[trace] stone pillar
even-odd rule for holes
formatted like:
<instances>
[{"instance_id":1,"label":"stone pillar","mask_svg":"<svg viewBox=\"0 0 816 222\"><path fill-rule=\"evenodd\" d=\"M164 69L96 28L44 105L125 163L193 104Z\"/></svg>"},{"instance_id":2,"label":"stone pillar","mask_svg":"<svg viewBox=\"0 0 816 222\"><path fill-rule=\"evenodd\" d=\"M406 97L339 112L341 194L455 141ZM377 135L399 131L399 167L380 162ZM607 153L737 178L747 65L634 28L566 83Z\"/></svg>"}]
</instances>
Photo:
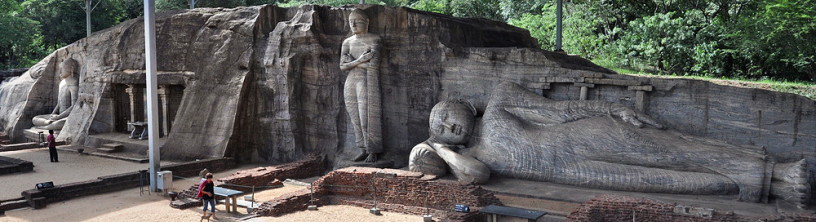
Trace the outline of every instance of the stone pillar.
<instances>
[{"instance_id":1,"label":"stone pillar","mask_svg":"<svg viewBox=\"0 0 816 222\"><path fill-rule=\"evenodd\" d=\"M157 92L159 99L159 123L160 121L159 130L159 134L161 138L169 133L169 120L167 116L168 112L168 98L169 90L167 85L160 85Z\"/></svg>"},{"instance_id":2,"label":"stone pillar","mask_svg":"<svg viewBox=\"0 0 816 222\"><path fill-rule=\"evenodd\" d=\"M653 87L649 85L644 85L646 86L630 86L626 88L631 91L636 91L636 99L635 103L636 109L637 109L642 112L645 112L645 104L644 106L645 98L645 92L648 91L652 91Z\"/></svg>"},{"instance_id":3,"label":"stone pillar","mask_svg":"<svg viewBox=\"0 0 816 222\"><path fill-rule=\"evenodd\" d=\"M127 89L125 90L129 97L130 107L130 112L131 116L130 118L130 122L137 122L144 121L144 88L137 87L133 84L129 84Z\"/></svg>"},{"instance_id":4,"label":"stone pillar","mask_svg":"<svg viewBox=\"0 0 816 222\"><path fill-rule=\"evenodd\" d=\"M574 83L575 86L579 86L580 88L580 100L587 100L588 96L588 88L594 88L595 85L594 84L584 83Z\"/></svg>"}]
</instances>

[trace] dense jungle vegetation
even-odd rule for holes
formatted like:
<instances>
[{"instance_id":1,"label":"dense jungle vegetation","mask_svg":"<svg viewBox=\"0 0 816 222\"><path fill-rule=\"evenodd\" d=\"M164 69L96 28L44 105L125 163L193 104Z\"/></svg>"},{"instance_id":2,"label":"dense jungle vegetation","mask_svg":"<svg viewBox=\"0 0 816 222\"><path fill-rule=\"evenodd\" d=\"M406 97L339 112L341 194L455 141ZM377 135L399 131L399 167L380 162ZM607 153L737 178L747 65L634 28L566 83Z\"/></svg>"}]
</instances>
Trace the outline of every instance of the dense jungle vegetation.
<instances>
[{"instance_id":1,"label":"dense jungle vegetation","mask_svg":"<svg viewBox=\"0 0 816 222\"><path fill-rule=\"evenodd\" d=\"M816 0L568 0L564 0L564 50L571 54L577 54L620 72L723 78L808 82L816 82ZM0 70L15 68L29 67L54 50L85 37L85 23L84 0L0 0ZM543 49L552 50L555 44L555 0L367 0L366 4L378 4L409 7L416 9L463 17L481 17L504 22L527 29L539 42ZM141 15L143 9L142 0L93 0L99 3L92 13L92 31L101 30ZM197 0L196 7L230 7L265 4L276 4L286 7L304 4L325 4L332 5L357 4L360 0ZM189 8L189 0L156 0L158 11L176 10Z\"/></svg>"}]
</instances>

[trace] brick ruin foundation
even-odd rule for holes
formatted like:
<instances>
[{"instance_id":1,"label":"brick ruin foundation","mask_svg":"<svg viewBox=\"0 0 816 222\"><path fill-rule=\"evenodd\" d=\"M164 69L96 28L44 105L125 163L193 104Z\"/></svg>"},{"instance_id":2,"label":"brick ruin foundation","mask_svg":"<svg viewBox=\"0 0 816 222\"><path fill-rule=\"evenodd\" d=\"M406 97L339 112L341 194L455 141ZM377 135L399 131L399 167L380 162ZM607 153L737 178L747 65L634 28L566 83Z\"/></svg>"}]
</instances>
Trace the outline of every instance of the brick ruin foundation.
<instances>
[{"instance_id":1,"label":"brick ruin foundation","mask_svg":"<svg viewBox=\"0 0 816 222\"><path fill-rule=\"evenodd\" d=\"M325 163L322 156L311 154L302 160L279 165L262 167L239 171L226 177L220 178L214 181L216 186L247 192L251 191L253 186L264 187L282 185L280 181L288 179L299 179L313 177L321 175L325 170ZM198 200L197 193L199 185L196 184L178 194L177 199L169 205L174 208L183 209L192 207L201 206L202 202Z\"/></svg>"},{"instance_id":2,"label":"brick ruin foundation","mask_svg":"<svg viewBox=\"0 0 816 222\"><path fill-rule=\"evenodd\" d=\"M758 217L748 217L737 215L730 211L726 212L712 209L679 205L674 203L668 203L652 200L627 196L611 195L599 195L591 200L584 203L569 215L566 221L575 222L582 221L592 222L611 221L642 221L646 222L657 221L759 221L816 221L816 216L812 213L786 213L774 215Z\"/></svg>"},{"instance_id":3,"label":"brick ruin foundation","mask_svg":"<svg viewBox=\"0 0 816 222\"><path fill-rule=\"evenodd\" d=\"M491 192L476 185L462 184L456 181L440 180L423 180L421 173L400 170L359 167L351 167L330 172L313 183L314 195L315 199L314 204L331 204L352 205L367 208L373 208L376 199L376 207L385 211L417 215L431 214L436 219L443 221L477 221L481 218L477 210L492 204L501 205L500 201ZM311 194L308 190L304 190L279 197L271 201L263 203L255 212L260 216L278 216L292 212L306 209L311 199ZM453 212L456 204L470 206L470 213Z\"/></svg>"},{"instance_id":4,"label":"brick ruin foundation","mask_svg":"<svg viewBox=\"0 0 816 222\"><path fill-rule=\"evenodd\" d=\"M309 154L305 159L298 161L274 166L260 167L252 169L240 171L226 177L217 179L217 181L223 183L220 187L242 191L246 192L252 190L246 186L268 186L277 179L281 181L288 179L300 179L318 176L322 175L325 170L326 165L324 160L321 156L314 154Z\"/></svg>"}]
</instances>

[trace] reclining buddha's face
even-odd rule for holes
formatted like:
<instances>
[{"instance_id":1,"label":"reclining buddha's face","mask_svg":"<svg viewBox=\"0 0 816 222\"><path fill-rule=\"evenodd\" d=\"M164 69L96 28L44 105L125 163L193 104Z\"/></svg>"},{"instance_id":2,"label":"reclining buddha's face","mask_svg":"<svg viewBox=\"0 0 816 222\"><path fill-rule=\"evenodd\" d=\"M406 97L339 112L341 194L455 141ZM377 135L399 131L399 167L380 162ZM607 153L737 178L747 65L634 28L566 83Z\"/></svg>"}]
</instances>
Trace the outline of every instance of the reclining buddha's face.
<instances>
[{"instance_id":1,"label":"reclining buddha's face","mask_svg":"<svg viewBox=\"0 0 816 222\"><path fill-rule=\"evenodd\" d=\"M431 112L430 119L430 128L429 130L432 138L439 142L452 145L462 144L466 144L469 139L475 124L474 112L468 105L463 102L444 101L435 105Z\"/></svg>"}]
</instances>

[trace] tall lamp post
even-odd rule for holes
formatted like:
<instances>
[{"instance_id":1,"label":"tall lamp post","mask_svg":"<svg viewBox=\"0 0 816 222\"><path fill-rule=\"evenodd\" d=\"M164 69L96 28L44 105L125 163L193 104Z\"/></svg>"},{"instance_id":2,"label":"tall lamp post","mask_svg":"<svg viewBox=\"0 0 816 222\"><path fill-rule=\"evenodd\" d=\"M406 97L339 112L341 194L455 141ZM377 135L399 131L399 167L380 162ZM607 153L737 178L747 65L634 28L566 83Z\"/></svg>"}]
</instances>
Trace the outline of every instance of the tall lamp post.
<instances>
[{"instance_id":1,"label":"tall lamp post","mask_svg":"<svg viewBox=\"0 0 816 222\"><path fill-rule=\"evenodd\" d=\"M562 46L562 19L563 15L562 11L563 5L563 0L557 0L557 5L556 14L557 18L556 33L556 47L555 51L557 52L561 52L563 51Z\"/></svg>"},{"instance_id":2,"label":"tall lamp post","mask_svg":"<svg viewBox=\"0 0 816 222\"><path fill-rule=\"evenodd\" d=\"M91 12L98 6L101 1L102 0L98 0L92 7L91 5L93 4L92 0L85 0L85 7L83 8L86 14L86 37L91 35Z\"/></svg>"},{"instance_id":3,"label":"tall lamp post","mask_svg":"<svg viewBox=\"0 0 816 222\"><path fill-rule=\"evenodd\" d=\"M159 149L156 145L158 137L158 113L157 78L156 73L157 73L155 21L155 0L144 0L145 53L145 60L146 64L145 68L147 93L148 125L146 130L148 130L149 158L150 189L154 192L158 192L157 181L157 173L160 169L160 160Z\"/></svg>"}]
</instances>

